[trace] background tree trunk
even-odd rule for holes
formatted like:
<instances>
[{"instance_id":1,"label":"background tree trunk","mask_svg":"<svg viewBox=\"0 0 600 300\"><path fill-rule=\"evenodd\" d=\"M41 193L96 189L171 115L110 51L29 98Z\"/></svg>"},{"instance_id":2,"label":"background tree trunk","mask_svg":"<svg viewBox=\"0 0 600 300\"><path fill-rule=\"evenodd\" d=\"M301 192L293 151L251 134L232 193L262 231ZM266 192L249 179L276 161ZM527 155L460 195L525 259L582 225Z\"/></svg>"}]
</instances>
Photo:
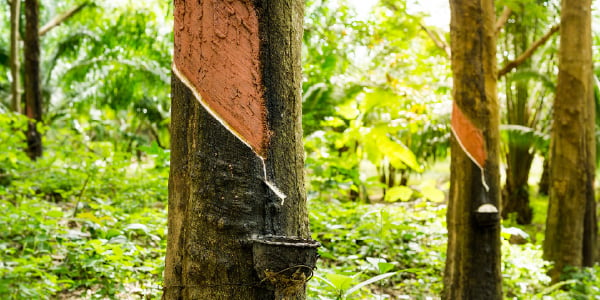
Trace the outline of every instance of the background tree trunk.
<instances>
[{"instance_id":1,"label":"background tree trunk","mask_svg":"<svg viewBox=\"0 0 600 300\"><path fill-rule=\"evenodd\" d=\"M20 41L19 36L19 30L20 10L21 0L11 0L10 22L11 26L10 31L10 70L12 79L11 86L11 108L14 112L21 113L21 102L20 79L20 54L19 56L20 49L19 45Z\"/></svg>"},{"instance_id":2,"label":"background tree trunk","mask_svg":"<svg viewBox=\"0 0 600 300\"><path fill-rule=\"evenodd\" d=\"M508 145L509 152L507 154L507 158L506 183L502 191L502 218L507 219L511 213L516 213L516 220L518 224L531 224L533 213L529 199L529 188L528 184L529 174L534 156L535 152L530 147L530 145Z\"/></svg>"},{"instance_id":3,"label":"background tree trunk","mask_svg":"<svg viewBox=\"0 0 600 300\"><path fill-rule=\"evenodd\" d=\"M444 283L443 299L501 299L500 238L499 216L497 212L490 214L487 220L478 219L477 209L485 201L498 208L500 195L499 184L499 106L497 98L496 81L495 18L493 1L489 0L476 1L464 0L451 0L451 44L453 80L453 97L456 105L483 133L487 156L485 177L490 190L486 193L481 180L481 171L463 151L454 137L451 146L451 183L447 216L448 236L448 244Z\"/></svg>"},{"instance_id":4,"label":"background tree trunk","mask_svg":"<svg viewBox=\"0 0 600 300\"><path fill-rule=\"evenodd\" d=\"M40 83L40 42L38 33L39 21L39 5L38 0L25 0L25 17L26 23L24 43L24 72L25 70L24 82L26 114L29 119L28 129L26 134L28 147L27 152L30 158L35 159L42 155L42 138L37 128L37 124L42 121L42 101Z\"/></svg>"},{"instance_id":5,"label":"background tree trunk","mask_svg":"<svg viewBox=\"0 0 600 300\"><path fill-rule=\"evenodd\" d=\"M172 129L171 172L169 182L169 230L163 299L283 299L304 299L305 278L313 271L304 267L295 268L299 264L290 261L289 269L299 271L290 280L294 286L275 291L266 285L272 277L262 281L263 271L254 271L259 258L253 252L258 240L267 236L291 237L295 242L282 243L287 249L275 256L283 256L300 248L289 244L310 244L314 251L314 245L310 239L304 187L301 118L301 62L300 58L303 14L303 2L299 0L225 1L221 2L177 0L175 4L175 41L174 74L172 81ZM264 137L256 139L261 133L247 131L245 117L255 117L246 121L265 125ZM228 119L228 113L239 114L237 119ZM257 94L248 95L248 89L257 88ZM225 76L221 83L210 78ZM223 94L231 98L217 101ZM233 99L227 108L222 104ZM278 273L282 269L271 269L270 272ZM244 116L242 109L252 112ZM316 252L308 259L316 260ZM252 111L253 106L264 111Z\"/></svg>"},{"instance_id":6,"label":"background tree trunk","mask_svg":"<svg viewBox=\"0 0 600 300\"><path fill-rule=\"evenodd\" d=\"M553 281L558 281L566 266L578 267L591 265L593 261L597 228L594 191L595 157L595 112L593 99L591 25L591 0L562 0L559 59L559 70L551 136L549 205L544 246L544 258L555 262L551 275Z\"/></svg>"},{"instance_id":7,"label":"background tree trunk","mask_svg":"<svg viewBox=\"0 0 600 300\"><path fill-rule=\"evenodd\" d=\"M541 177L538 184L538 193L541 195L548 195L549 191L549 171L550 167L549 162L549 155L545 154L543 159L544 159L542 168L542 172Z\"/></svg>"}]
</instances>

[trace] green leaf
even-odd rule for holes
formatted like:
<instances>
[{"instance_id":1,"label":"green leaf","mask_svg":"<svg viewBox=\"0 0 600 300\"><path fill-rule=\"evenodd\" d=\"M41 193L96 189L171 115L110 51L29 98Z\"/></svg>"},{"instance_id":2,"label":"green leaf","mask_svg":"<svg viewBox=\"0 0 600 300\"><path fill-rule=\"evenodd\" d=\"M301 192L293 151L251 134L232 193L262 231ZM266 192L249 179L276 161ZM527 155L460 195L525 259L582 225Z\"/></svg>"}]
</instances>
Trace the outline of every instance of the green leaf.
<instances>
[{"instance_id":1,"label":"green leaf","mask_svg":"<svg viewBox=\"0 0 600 300\"><path fill-rule=\"evenodd\" d=\"M504 124L500 126L501 137L504 142L510 145L515 145L523 147L527 147L532 148L542 153L546 153L549 148L550 136L542 132L537 131L534 129L526 126L511 124Z\"/></svg>"},{"instance_id":2,"label":"green leaf","mask_svg":"<svg viewBox=\"0 0 600 300\"><path fill-rule=\"evenodd\" d=\"M356 278L345 275L335 273L331 273L325 275L326 278L332 286L336 289L340 291L344 291L349 289L351 287L355 280L355 279Z\"/></svg>"},{"instance_id":3,"label":"green leaf","mask_svg":"<svg viewBox=\"0 0 600 300\"><path fill-rule=\"evenodd\" d=\"M391 270L395 267L395 264L386 262L381 262L379 263L378 264L378 268L380 273L385 273Z\"/></svg>"},{"instance_id":4,"label":"green leaf","mask_svg":"<svg viewBox=\"0 0 600 300\"><path fill-rule=\"evenodd\" d=\"M64 213L62 211L58 210L52 210L48 212L45 214L49 217L55 218L59 218L63 217Z\"/></svg>"},{"instance_id":5,"label":"green leaf","mask_svg":"<svg viewBox=\"0 0 600 300\"><path fill-rule=\"evenodd\" d=\"M569 280L561 281L546 288L540 293L537 295L545 295L549 294L554 291L559 289L564 286L568 285L575 284L579 283L579 281L575 279L571 279Z\"/></svg>"},{"instance_id":6,"label":"green leaf","mask_svg":"<svg viewBox=\"0 0 600 300\"><path fill-rule=\"evenodd\" d=\"M342 127L346 125L344 121L341 119L337 117L327 117L327 118L319 124L324 127Z\"/></svg>"},{"instance_id":7,"label":"green leaf","mask_svg":"<svg viewBox=\"0 0 600 300\"><path fill-rule=\"evenodd\" d=\"M97 224L98 224L102 221L92 213L90 212L84 212L82 213L78 213L76 217L79 219L81 219L93 222Z\"/></svg>"},{"instance_id":8,"label":"green leaf","mask_svg":"<svg viewBox=\"0 0 600 300\"><path fill-rule=\"evenodd\" d=\"M129 231L133 231L138 230L144 232L144 233L148 233L149 230L147 226L143 224L139 224L133 223L135 224L130 224L124 228L124 230Z\"/></svg>"},{"instance_id":9,"label":"green leaf","mask_svg":"<svg viewBox=\"0 0 600 300\"><path fill-rule=\"evenodd\" d=\"M394 202L399 200L404 201L409 201L413 193L413 189L409 187L403 186L397 186L395 187L389 188L386 192L384 200L387 202Z\"/></svg>"},{"instance_id":10,"label":"green leaf","mask_svg":"<svg viewBox=\"0 0 600 300\"><path fill-rule=\"evenodd\" d=\"M425 198L431 200L429 201L438 202L443 202L445 198L445 194L439 189L434 186L428 185L421 188L421 192Z\"/></svg>"},{"instance_id":11,"label":"green leaf","mask_svg":"<svg viewBox=\"0 0 600 300\"><path fill-rule=\"evenodd\" d=\"M363 113L367 113L375 108L385 106L398 106L401 100L400 96L388 90L380 89L375 89L371 92L365 93L363 101L360 104L360 109Z\"/></svg>"},{"instance_id":12,"label":"green leaf","mask_svg":"<svg viewBox=\"0 0 600 300\"><path fill-rule=\"evenodd\" d=\"M357 291L363 287L375 282L388 278L396 274L398 272L391 272L383 274L371 278L355 285L350 288L344 293L344 297L346 297Z\"/></svg>"},{"instance_id":13,"label":"green leaf","mask_svg":"<svg viewBox=\"0 0 600 300\"><path fill-rule=\"evenodd\" d=\"M106 233L106 238L109 239L110 239L114 237L122 234L122 232L121 231L114 228L110 228Z\"/></svg>"},{"instance_id":14,"label":"green leaf","mask_svg":"<svg viewBox=\"0 0 600 300\"><path fill-rule=\"evenodd\" d=\"M546 74L540 72L532 69L526 70L517 70L509 74L510 80L513 81L520 81L537 80L543 84L547 88L552 91L555 91L556 88L555 81Z\"/></svg>"},{"instance_id":15,"label":"green leaf","mask_svg":"<svg viewBox=\"0 0 600 300\"><path fill-rule=\"evenodd\" d=\"M389 138L385 127L381 126L368 130L364 130L363 137L364 135L365 147L369 160L374 164L378 165L383 157L384 156L388 158L393 166L398 169L404 169L408 167L421 173L422 169L418 162L414 153L406 146L400 142L393 141Z\"/></svg>"},{"instance_id":16,"label":"green leaf","mask_svg":"<svg viewBox=\"0 0 600 300\"><path fill-rule=\"evenodd\" d=\"M360 113L356 107L354 102L348 102L347 104L341 105L337 107L336 106L336 110L337 114L347 120L352 120L357 118Z\"/></svg>"}]
</instances>

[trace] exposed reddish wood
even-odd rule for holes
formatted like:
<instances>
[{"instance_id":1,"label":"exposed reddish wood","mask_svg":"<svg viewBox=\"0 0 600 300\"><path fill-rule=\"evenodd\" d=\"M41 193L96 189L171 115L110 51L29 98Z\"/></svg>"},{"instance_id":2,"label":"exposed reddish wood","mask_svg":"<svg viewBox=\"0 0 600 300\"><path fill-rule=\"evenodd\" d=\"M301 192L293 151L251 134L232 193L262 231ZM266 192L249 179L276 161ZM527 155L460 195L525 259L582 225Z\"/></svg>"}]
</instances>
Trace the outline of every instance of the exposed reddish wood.
<instances>
[{"instance_id":1,"label":"exposed reddish wood","mask_svg":"<svg viewBox=\"0 0 600 300\"><path fill-rule=\"evenodd\" d=\"M259 35L258 20L253 2L248 0L202 1L200 5L185 5L187 1L177 0L179 4L175 5L174 14L177 26L174 30L175 51L174 56L174 69L181 78L196 94L202 104L233 133L251 147L257 154L264 156L269 135L266 124L266 112L259 59Z\"/></svg>"},{"instance_id":2,"label":"exposed reddish wood","mask_svg":"<svg viewBox=\"0 0 600 300\"><path fill-rule=\"evenodd\" d=\"M487 156L482 132L468 119L455 103L453 103L453 107L451 121L451 128L461 147L469 158L481 168L484 168Z\"/></svg>"}]
</instances>

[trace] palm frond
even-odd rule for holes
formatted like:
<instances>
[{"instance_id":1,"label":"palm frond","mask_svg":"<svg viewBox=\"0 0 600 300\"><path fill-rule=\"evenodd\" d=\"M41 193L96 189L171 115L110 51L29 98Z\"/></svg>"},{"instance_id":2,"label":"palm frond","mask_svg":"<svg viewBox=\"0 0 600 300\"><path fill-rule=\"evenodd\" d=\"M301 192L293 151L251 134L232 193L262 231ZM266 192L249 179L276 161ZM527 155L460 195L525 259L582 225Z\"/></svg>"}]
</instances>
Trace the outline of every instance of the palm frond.
<instances>
[{"instance_id":1,"label":"palm frond","mask_svg":"<svg viewBox=\"0 0 600 300\"><path fill-rule=\"evenodd\" d=\"M96 43L100 42L100 38L90 31L79 31L66 36L65 38L58 43L52 56L48 63L46 82L51 78L51 75L59 60L59 59L64 57L77 58L81 50L81 46L87 41L91 41L92 43Z\"/></svg>"},{"instance_id":2,"label":"palm frond","mask_svg":"<svg viewBox=\"0 0 600 300\"><path fill-rule=\"evenodd\" d=\"M530 69L526 69L522 70L517 70L511 73L509 77L510 81L536 80L543 84L543 86L551 90L551 91L555 91L556 87L554 80L547 75L538 71Z\"/></svg>"},{"instance_id":3,"label":"palm frond","mask_svg":"<svg viewBox=\"0 0 600 300\"><path fill-rule=\"evenodd\" d=\"M547 134L536 130L530 127L520 125L510 124L504 124L500 126L501 138L504 143L510 145L516 145L528 147L537 151L541 153L546 153L549 148L550 136Z\"/></svg>"}]
</instances>

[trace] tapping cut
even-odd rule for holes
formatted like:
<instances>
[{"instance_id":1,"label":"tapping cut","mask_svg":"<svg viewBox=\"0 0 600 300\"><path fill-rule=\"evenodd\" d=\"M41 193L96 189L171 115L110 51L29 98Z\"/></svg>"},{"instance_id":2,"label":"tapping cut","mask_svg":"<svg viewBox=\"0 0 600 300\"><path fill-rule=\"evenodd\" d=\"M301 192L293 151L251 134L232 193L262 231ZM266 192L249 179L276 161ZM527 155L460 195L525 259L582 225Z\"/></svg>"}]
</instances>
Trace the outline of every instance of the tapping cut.
<instances>
[{"instance_id":1,"label":"tapping cut","mask_svg":"<svg viewBox=\"0 0 600 300\"><path fill-rule=\"evenodd\" d=\"M199 5L175 5L174 15L179 26L175 28L174 37L175 47L173 71L193 92L199 102L232 133L250 147L264 159L269 138L269 131L266 121L267 117L259 58L260 44L258 19L255 8L251 1L228 1L204 1Z\"/></svg>"}]
</instances>

